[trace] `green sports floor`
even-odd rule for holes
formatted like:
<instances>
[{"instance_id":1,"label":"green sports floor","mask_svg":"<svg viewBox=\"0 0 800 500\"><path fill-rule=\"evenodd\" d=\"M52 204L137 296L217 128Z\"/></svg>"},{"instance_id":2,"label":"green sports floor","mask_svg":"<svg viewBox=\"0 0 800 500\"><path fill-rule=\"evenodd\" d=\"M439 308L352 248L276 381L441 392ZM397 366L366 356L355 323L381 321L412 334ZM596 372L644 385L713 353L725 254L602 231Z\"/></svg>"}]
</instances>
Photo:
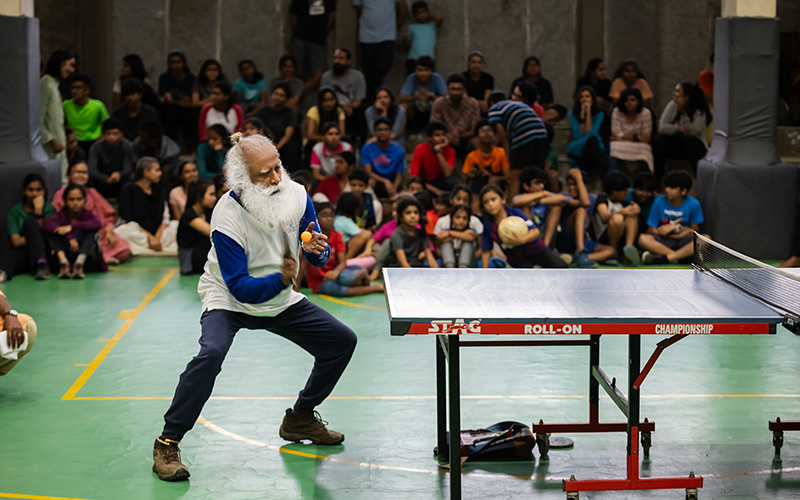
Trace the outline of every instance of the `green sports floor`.
<instances>
[{"instance_id":1,"label":"green sports floor","mask_svg":"<svg viewBox=\"0 0 800 500\"><path fill-rule=\"evenodd\" d=\"M26 275L0 286L14 307L35 317L39 335L32 351L0 384L0 498L113 500L228 499L416 500L449 498L448 477L439 470L431 452L435 442L434 338L427 337L390 337L383 295L331 301L317 295L310 298L353 328L360 338L355 356L333 394L319 409L332 428L346 433L345 445L329 448L283 442L277 432L284 409L290 406L310 370L312 359L295 345L266 332L240 331L200 421L182 442L183 459L193 474L189 482L164 483L151 472L153 442L181 371L198 349L200 303L196 291L197 277L180 277L172 260L150 257L80 281L35 282ZM800 433L786 433L781 462L775 460L768 420L800 420L800 339L780 327L777 336L698 336L685 339L664 352L642 388L642 416L657 421L650 458L641 464L642 477L686 476L691 470L705 478L701 500L800 499ZM588 418L588 353L586 347L511 348L466 349L462 353L462 429L479 428L504 420L581 422ZM561 479L625 478L625 434L574 434L575 448L551 451L549 461L518 462L465 464L463 499L564 499ZM601 363L608 374L626 382L627 340L621 336L603 338ZM581 493L581 499L684 499L683 489L650 491ZM601 421L624 420L608 398L601 400ZM642 356L645 361L661 337L643 337Z\"/></svg>"}]
</instances>

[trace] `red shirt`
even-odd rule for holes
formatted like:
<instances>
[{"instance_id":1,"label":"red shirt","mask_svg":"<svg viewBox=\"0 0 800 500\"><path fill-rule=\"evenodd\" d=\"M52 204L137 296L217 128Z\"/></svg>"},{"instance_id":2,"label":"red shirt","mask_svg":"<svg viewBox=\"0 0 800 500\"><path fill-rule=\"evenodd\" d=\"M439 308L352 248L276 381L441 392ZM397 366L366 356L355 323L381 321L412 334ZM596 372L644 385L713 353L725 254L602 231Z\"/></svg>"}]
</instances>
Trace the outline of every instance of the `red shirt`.
<instances>
[{"instance_id":1,"label":"red shirt","mask_svg":"<svg viewBox=\"0 0 800 500\"><path fill-rule=\"evenodd\" d=\"M339 196L341 195L341 188L338 177L335 175L326 177L322 180L317 188L316 193L324 194L328 199L331 204L336 204Z\"/></svg>"},{"instance_id":2,"label":"red shirt","mask_svg":"<svg viewBox=\"0 0 800 500\"><path fill-rule=\"evenodd\" d=\"M306 277L309 286L315 294L323 282L324 277L327 272L335 269L337 265L337 254L341 253L343 256L346 252L346 247L342 234L332 229L328 237L328 243L330 247L330 255L327 264L321 268L317 268L311 265L306 265Z\"/></svg>"},{"instance_id":3,"label":"red shirt","mask_svg":"<svg viewBox=\"0 0 800 500\"><path fill-rule=\"evenodd\" d=\"M410 172L410 176L420 176L427 182L431 182L440 179L444 176L441 166L437 157L432 150L429 143L425 142L417 146L414 151ZM450 167L454 167L455 157L455 151L450 145L446 145L442 152L447 163Z\"/></svg>"}]
</instances>

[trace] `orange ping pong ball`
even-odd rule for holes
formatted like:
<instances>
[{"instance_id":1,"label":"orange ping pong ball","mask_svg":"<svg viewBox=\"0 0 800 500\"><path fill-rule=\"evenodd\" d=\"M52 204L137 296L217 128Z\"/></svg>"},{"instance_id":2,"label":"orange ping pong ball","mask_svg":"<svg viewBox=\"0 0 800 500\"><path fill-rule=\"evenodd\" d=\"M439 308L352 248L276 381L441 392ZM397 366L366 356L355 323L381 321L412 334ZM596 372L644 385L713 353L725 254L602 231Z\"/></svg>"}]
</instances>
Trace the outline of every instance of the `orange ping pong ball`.
<instances>
[{"instance_id":1,"label":"orange ping pong ball","mask_svg":"<svg viewBox=\"0 0 800 500\"><path fill-rule=\"evenodd\" d=\"M311 241L312 237L311 233L307 231L303 231L305 232L302 232L300 237L303 242L307 242Z\"/></svg>"}]
</instances>

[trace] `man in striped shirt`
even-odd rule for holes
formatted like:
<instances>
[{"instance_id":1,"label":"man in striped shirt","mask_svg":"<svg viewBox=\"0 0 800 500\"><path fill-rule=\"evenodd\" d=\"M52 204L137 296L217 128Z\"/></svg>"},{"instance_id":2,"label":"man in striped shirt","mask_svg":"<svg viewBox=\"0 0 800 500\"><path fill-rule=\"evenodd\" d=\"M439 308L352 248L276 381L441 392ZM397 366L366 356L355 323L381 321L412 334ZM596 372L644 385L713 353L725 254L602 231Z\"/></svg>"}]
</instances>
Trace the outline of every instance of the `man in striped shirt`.
<instances>
[{"instance_id":1,"label":"man in striped shirt","mask_svg":"<svg viewBox=\"0 0 800 500\"><path fill-rule=\"evenodd\" d=\"M521 82L514 90L514 100L505 100L501 92L494 93L490 96L489 121L493 126L499 142L505 150L510 162L508 195L510 200L519 193L519 179L520 171L524 168L533 166L545 169L545 159L547 155L549 145L547 129L543 121L534 111L531 106L536 99L536 88L528 82Z\"/></svg>"}]
</instances>

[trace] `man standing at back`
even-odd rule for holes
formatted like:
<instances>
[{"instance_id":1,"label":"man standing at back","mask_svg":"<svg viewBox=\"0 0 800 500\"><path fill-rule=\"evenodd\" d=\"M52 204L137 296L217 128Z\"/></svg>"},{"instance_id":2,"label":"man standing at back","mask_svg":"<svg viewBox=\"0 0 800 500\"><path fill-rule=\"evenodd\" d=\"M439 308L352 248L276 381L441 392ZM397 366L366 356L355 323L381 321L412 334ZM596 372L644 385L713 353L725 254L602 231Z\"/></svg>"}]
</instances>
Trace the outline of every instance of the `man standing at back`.
<instances>
[{"instance_id":1,"label":"man standing at back","mask_svg":"<svg viewBox=\"0 0 800 500\"><path fill-rule=\"evenodd\" d=\"M406 0L352 0L358 18L361 67L364 71L367 85L367 95L371 96L376 89L381 86L385 77L392 68L395 42L397 37L397 28L403 23L407 10Z\"/></svg>"},{"instance_id":2,"label":"man standing at back","mask_svg":"<svg viewBox=\"0 0 800 500\"><path fill-rule=\"evenodd\" d=\"M351 136L362 136L365 128L362 123L364 119L359 120L358 117L364 115L360 110L363 101L366 96L366 84L364 75L361 71L352 68L352 57L350 51L345 48L339 48L334 51L332 69L325 72L322 76L321 87L331 87L336 94L338 103L344 110L347 122L346 129Z\"/></svg>"}]
</instances>

